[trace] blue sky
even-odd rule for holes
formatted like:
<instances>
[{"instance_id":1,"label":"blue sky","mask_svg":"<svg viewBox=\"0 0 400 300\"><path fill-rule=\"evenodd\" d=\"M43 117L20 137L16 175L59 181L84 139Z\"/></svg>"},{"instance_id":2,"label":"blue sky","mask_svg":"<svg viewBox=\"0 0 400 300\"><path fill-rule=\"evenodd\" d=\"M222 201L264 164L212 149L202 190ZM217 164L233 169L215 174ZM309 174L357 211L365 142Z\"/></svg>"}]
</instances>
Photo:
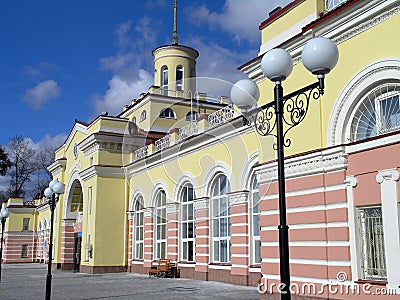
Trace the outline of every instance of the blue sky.
<instances>
[{"instance_id":1,"label":"blue sky","mask_svg":"<svg viewBox=\"0 0 400 300\"><path fill-rule=\"evenodd\" d=\"M75 119L90 122L96 115L105 110L116 115L123 107L153 84L152 50L159 46L171 43L173 23L173 0L136 1L128 0L15 0L3 1L0 13L0 98L2 111L1 118L0 145L6 145L15 134L31 138L35 144L61 144L73 125ZM257 56L260 44L260 33L257 27L274 7L287 5L292 0L178 0L178 22L179 44L190 46L200 51L197 67L197 76L217 78L233 82L243 77L236 67Z\"/></svg>"}]
</instances>

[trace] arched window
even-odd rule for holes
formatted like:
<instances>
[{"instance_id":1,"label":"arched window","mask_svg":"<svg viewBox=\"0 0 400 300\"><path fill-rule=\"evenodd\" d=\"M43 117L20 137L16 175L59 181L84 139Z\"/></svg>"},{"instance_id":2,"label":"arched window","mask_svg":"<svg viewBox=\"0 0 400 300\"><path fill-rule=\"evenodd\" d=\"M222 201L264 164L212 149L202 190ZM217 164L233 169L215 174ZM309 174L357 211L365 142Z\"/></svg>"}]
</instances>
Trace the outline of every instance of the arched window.
<instances>
[{"instance_id":1,"label":"arched window","mask_svg":"<svg viewBox=\"0 0 400 300\"><path fill-rule=\"evenodd\" d=\"M173 110L170 108L165 108L167 109L162 109L159 116L161 117L159 118L175 118L175 114Z\"/></svg>"},{"instance_id":2,"label":"arched window","mask_svg":"<svg viewBox=\"0 0 400 300\"><path fill-rule=\"evenodd\" d=\"M187 113L186 116L186 120L189 121L196 121L198 118L198 113L195 111L191 111Z\"/></svg>"},{"instance_id":3,"label":"arched window","mask_svg":"<svg viewBox=\"0 0 400 300\"><path fill-rule=\"evenodd\" d=\"M147 117L147 113L146 110L143 110L140 116L140 121L144 121Z\"/></svg>"},{"instance_id":4,"label":"arched window","mask_svg":"<svg viewBox=\"0 0 400 300\"><path fill-rule=\"evenodd\" d=\"M134 211L134 235L133 248L134 256L133 254L134 259L143 259L144 239L144 225L143 198L144 197L140 196L136 199L135 204Z\"/></svg>"},{"instance_id":5,"label":"arched window","mask_svg":"<svg viewBox=\"0 0 400 300\"><path fill-rule=\"evenodd\" d=\"M400 83L387 83L377 87L369 92L361 101L356 109L351 122L350 133L350 141L357 141L369 138L390 132L395 131L400 129L400 104L399 100L400 90Z\"/></svg>"},{"instance_id":6,"label":"arched window","mask_svg":"<svg viewBox=\"0 0 400 300\"><path fill-rule=\"evenodd\" d=\"M166 207L166 195L163 190L159 190L156 195L155 208L155 259L167 258L166 257L167 233L166 228L167 230Z\"/></svg>"},{"instance_id":7,"label":"arched window","mask_svg":"<svg viewBox=\"0 0 400 300\"><path fill-rule=\"evenodd\" d=\"M183 71L184 73L183 67L182 65L178 65L176 69L176 90L178 91L182 91L183 89Z\"/></svg>"},{"instance_id":8,"label":"arched window","mask_svg":"<svg viewBox=\"0 0 400 300\"><path fill-rule=\"evenodd\" d=\"M251 241L250 245L251 253L251 264L260 264L261 262L260 247L261 249L260 234L260 201L258 183L257 177L253 173L250 183L250 208L249 206L251 219L250 225Z\"/></svg>"},{"instance_id":9,"label":"arched window","mask_svg":"<svg viewBox=\"0 0 400 300\"><path fill-rule=\"evenodd\" d=\"M181 259L184 261L194 261L194 213L193 200L195 196L194 190L192 184L189 183L184 185L182 191L180 199L181 201Z\"/></svg>"},{"instance_id":10,"label":"arched window","mask_svg":"<svg viewBox=\"0 0 400 300\"><path fill-rule=\"evenodd\" d=\"M231 253L230 248L230 215L229 200L227 194L230 190L230 185L226 176L220 173L213 181L211 189L211 204L212 236L212 244L213 262L229 262Z\"/></svg>"},{"instance_id":11,"label":"arched window","mask_svg":"<svg viewBox=\"0 0 400 300\"><path fill-rule=\"evenodd\" d=\"M167 66L163 66L161 69L161 86L163 93L163 95L168 95L168 68Z\"/></svg>"},{"instance_id":12,"label":"arched window","mask_svg":"<svg viewBox=\"0 0 400 300\"><path fill-rule=\"evenodd\" d=\"M132 123L136 123L134 124L138 123L136 121L136 117L134 117L136 116L132 117Z\"/></svg>"}]
</instances>

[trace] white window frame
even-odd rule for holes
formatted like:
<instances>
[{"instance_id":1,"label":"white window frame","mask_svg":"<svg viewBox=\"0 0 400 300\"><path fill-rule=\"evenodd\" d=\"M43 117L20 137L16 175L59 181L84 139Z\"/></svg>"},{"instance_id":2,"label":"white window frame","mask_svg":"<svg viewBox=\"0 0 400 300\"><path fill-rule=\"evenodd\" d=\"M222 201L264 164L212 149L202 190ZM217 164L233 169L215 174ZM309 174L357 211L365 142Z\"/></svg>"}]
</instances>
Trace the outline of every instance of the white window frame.
<instances>
[{"instance_id":1,"label":"white window frame","mask_svg":"<svg viewBox=\"0 0 400 300\"><path fill-rule=\"evenodd\" d=\"M144 209L143 202L144 204L143 197L139 195L135 201L134 214L134 234L132 246L133 258L139 260L144 259Z\"/></svg>"},{"instance_id":2,"label":"white window frame","mask_svg":"<svg viewBox=\"0 0 400 300\"><path fill-rule=\"evenodd\" d=\"M179 91L183 91L184 89L184 69L182 65L178 65L176 68L176 90ZM178 73L182 74L181 75L181 79L178 79Z\"/></svg>"},{"instance_id":3,"label":"white window frame","mask_svg":"<svg viewBox=\"0 0 400 300\"><path fill-rule=\"evenodd\" d=\"M250 220L249 224L250 240L250 254L251 258L250 261L251 265L260 265L262 260L261 259L261 253L260 230L260 217L261 213L260 208L260 200L258 182L257 178L254 172L250 178L249 187L249 210ZM258 252L260 256L258 261L256 253L258 246ZM255 226L258 226L258 230L256 232Z\"/></svg>"},{"instance_id":4,"label":"white window frame","mask_svg":"<svg viewBox=\"0 0 400 300\"><path fill-rule=\"evenodd\" d=\"M166 204L166 194L164 190L159 190L156 195L154 211L155 212L154 219L155 219L154 226L154 255L155 259L159 259L166 258L167 252L167 227Z\"/></svg>"},{"instance_id":5,"label":"white window frame","mask_svg":"<svg viewBox=\"0 0 400 300\"><path fill-rule=\"evenodd\" d=\"M187 183L183 185L180 197L181 206L181 210L180 217L181 215L180 226L180 233L181 239L180 244L180 257L181 261L186 261L191 262L195 261L195 236L194 229L195 225L194 210L194 205L195 193L193 185L191 183ZM190 244L191 246L191 253L190 255Z\"/></svg>"},{"instance_id":6,"label":"white window frame","mask_svg":"<svg viewBox=\"0 0 400 300\"><path fill-rule=\"evenodd\" d=\"M226 175L222 174L218 174L212 181L210 202L211 206L211 250L212 248L211 259L213 263L231 263L231 248L230 238L231 234L230 221L230 214L229 199L227 195L230 191L230 184ZM226 227L225 232L221 235L221 226L223 223ZM222 243L226 244L225 250L221 247ZM225 177L225 185L222 189L221 187Z\"/></svg>"},{"instance_id":7,"label":"white window frame","mask_svg":"<svg viewBox=\"0 0 400 300\"><path fill-rule=\"evenodd\" d=\"M166 108L161 110L159 116L160 118L175 119L176 117L176 115L173 109L171 108Z\"/></svg>"},{"instance_id":8,"label":"white window frame","mask_svg":"<svg viewBox=\"0 0 400 300\"><path fill-rule=\"evenodd\" d=\"M161 80L160 82L163 96L164 95L168 95L168 81L169 83L168 76L168 68L165 64L161 69Z\"/></svg>"},{"instance_id":9,"label":"white window frame","mask_svg":"<svg viewBox=\"0 0 400 300\"><path fill-rule=\"evenodd\" d=\"M140 122L141 122L147 119L147 114L146 110L143 110L140 116Z\"/></svg>"}]
</instances>

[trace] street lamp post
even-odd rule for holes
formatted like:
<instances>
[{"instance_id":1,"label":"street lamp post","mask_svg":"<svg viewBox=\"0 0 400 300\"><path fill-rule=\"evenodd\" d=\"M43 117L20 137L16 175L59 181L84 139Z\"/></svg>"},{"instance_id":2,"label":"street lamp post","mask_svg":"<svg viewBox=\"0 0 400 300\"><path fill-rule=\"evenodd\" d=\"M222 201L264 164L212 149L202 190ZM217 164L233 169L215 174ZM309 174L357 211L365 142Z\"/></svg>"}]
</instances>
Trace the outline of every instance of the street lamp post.
<instances>
[{"instance_id":1,"label":"street lamp post","mask_svg":"<svg viewBox=\"0 0 400 300\"><path fill-rule=\"evenodd\" d=\"M46 280L46 292L45 299L50 300L51 296L52 269L53 244L53 234L54 212L56 204L59 199L59 195L64 193L65 188L64 184L56 180L53 180L49 183L49 187L45 189L44 194L48 201L51 213L51 220L50 229L49 246L48 269ZM57 193L57 198L56 196Z\"/></svg>"},{"instance_id":2,"label":"street lamp post","mask_svg":"<svg viewBox=\"0 0 400 300\"><path fill-rule=\"evenodd\" d=\"M0 212L1 229L1 233L0 250L0 281L1 283L2 267L2 263L3 257L2 259L3 249L4 233L6 220L8 217L9 216L9 212L7 208L2 208Z\"/></svg>"},{"instance_id":3,"label":"street lamp post","mask_svg":"<svg viewBox=\"0 0 400 300\"><path fill-rule=\"evenodd\" d=\"M274 92L274 100L258 108L253 109L259 97L259 91L257 85L249 79L239 80L231 89L231 100L242 110L244 123L250 124L252 116L254 116L254 125L257 132L263 136L273 135L276 139L273 148L277 151L278 169L279 213L280 223L278 227L279 235L280 268L281 288L281 299L287 300L291 299L290 287L289 241L286 208L284 161L284 147L290 147L291 141L286 135L288 131L302 122L307 114L311 97L317 101L324 92L324 77L336 66L338 59L338 50L336 45L328 38L319 37L310 40L304 47L302 53L302 61L304 66L318 78L317 82L284 96L282 82L292 73L293 63L291 56L286 50L278 48L271 50L265 54L261 61L261 69L265 76L275 83Z\"/></svg>"}]
</instances>

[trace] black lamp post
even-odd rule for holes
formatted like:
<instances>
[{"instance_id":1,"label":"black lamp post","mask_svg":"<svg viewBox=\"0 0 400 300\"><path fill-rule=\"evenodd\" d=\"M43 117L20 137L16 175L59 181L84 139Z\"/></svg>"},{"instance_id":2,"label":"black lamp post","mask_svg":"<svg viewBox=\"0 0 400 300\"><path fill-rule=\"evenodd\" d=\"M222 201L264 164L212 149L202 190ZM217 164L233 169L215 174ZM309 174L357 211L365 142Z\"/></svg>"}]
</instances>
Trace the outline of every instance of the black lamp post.
<instances>
[{"instance_id":1,"label":"black lamp post","mask_svg":"<svg viewBox=\"0 0 400 300\"><path fill-rule=\"evenodd\" d=\"M293 68L293 62L290 54L285 50L277 48L271 50L265 54L261 61L261 68L265 76L275 83L274 94L274 101L268 103L249 112L255 105L259 97L259 91L257 85L249 79L241 80L234 85L231 91L231 100L243 111L244 123L250 124L253 117L256 131L263 136L273 135L277 141L272 145L277 152L278 168L279 211L280 223L278 227L279 235L280 268L281 286L281 299L287 300L291 298L290 287L289 243L286 207L284 161L284 147L290 147L291 139L286 137L288 131L303 121L308 111L310 98L317 100L324 92L324 76L336 66L338 59L338 48L330 39L319 37L311 40L304 46L302 54L302 62L307 69L318 77L318 82L305 87L285 96L283 94L282 82L289 76Z\"/></svg>"},{"instance_id":2,"label":"black lamp post","mask_svg":"<svg viewBox=\"0 0 400 300\"><path fill-rule=\"evenodd\" d=\"M7 208L2 208L0 212L1 229L1 233L0 250L0 281L1 283L2 267L2 263L3 257L2 259L3 249L4 233L6 220L8 217L9 216L9 212Z\"/></svg>"},{"instance_id":3,"label":"black lamp post","mask_svg":"<svg viewBox=\"0 0 400 300\"><path fill-rule=\"evenodd\" d=\"M57 180L53 180L49 183L49 187L45 189L44 193L48 201L51 213L51 222L50 229L49 246L48 269L46 280L46 292L45 299L50 300L51 296L52 271L52 267L53 245L53 234L54 212L56 204L59 198L59 195L64 193L65 185ZM56 196L57 193L57 198Z\"/></svg>"}]
</instances>

